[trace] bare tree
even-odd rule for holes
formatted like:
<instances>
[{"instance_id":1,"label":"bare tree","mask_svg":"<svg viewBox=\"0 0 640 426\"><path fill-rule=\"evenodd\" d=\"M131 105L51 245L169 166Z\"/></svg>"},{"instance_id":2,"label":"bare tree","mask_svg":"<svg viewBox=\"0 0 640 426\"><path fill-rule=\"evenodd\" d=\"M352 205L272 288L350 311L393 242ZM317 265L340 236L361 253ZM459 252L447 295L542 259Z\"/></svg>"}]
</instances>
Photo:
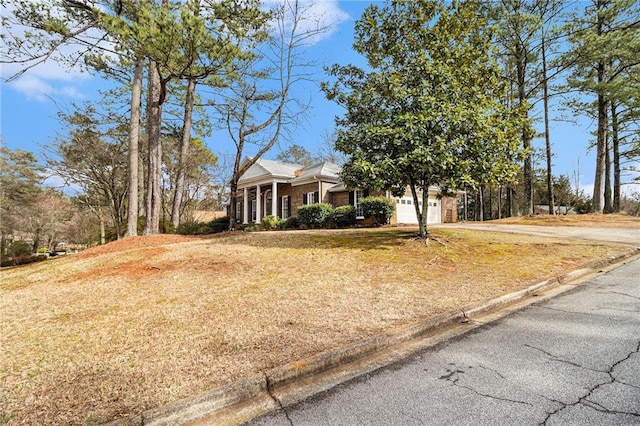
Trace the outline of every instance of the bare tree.
<instances>
[{"instance_id":1,"label":"bare tree","mask_svg":"<svg viewBox=\"0 0 640 426\"><path fill-rule=\"evenodd\" d=\"M257 55L247 60L238 61L237 71L239 78L233 81L227 91L225 101L215 106L222 116L222 120L235 146L235 155L232 174L229 182L230 192L229 217L234 218L236 205L238 180L251 166L275 145L289 126L295 125L300 116L306 111L307 105L292 96L291 89L300 82L311 79L310 70L312 65L302 56L302 50L328 29L316 20L313 26L309 27L309 17L305 14L310 10L310 6L301 6L297 0L287 1L274 12L273 25L273 32L267 40L256 47ZM250 144L255 152L243 161ZM234 229L236 221L230 220L230 230Z\"/></svg>"}]
</instances>

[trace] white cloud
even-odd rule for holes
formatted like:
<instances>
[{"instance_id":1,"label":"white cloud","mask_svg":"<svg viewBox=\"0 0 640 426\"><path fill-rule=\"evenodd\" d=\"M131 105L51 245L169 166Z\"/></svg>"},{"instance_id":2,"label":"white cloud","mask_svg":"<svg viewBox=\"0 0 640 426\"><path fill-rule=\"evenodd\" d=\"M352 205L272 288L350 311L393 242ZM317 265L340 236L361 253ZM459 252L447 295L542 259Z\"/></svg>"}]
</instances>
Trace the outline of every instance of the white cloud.
<instances>
[{"instance_id":1,"label":"white cloud","mask_svg":"<svg viewBox=\"0 0 640 426\"><path fill-rule=\"evenodd\" d=\"M77 87L69 85L59 86L60 81L55 79L46 79L39 76L35 73L31 74L25 74L13 81L5 85L5 88L10 88L22 94L29 100L34 100L40 102L45 102L52 97L63 96L68 98L79 99L85 98L83 94Z\"/></svg>"},{"instance_id":2,"label":"white cloud","mask_svg":"<svg viewBox=\"0 0 640 426\"><path fill-rule=\"evenodd\" d=\"M338 0L298 0L298 8L301 18L298 24L297 33L303 36L307 34L312 36L305 38L304 44L310 46L330 37L337 29L340 24L349 20L350 16L338 6ZM293 12L294 0L271 0L263 3L269 8L281 7L284 4L286 12L287 26L286 30L290 30L293 18ZM276 26L274 22L274 31Z\"/></svg>"},{"instance_id":3,"label":"white cloud","mask_svg":"<svg viewBox=\"0 0 640 426\"><path fill-rule=\"evenodd\" d=\"M40 62L42 59L25 60L30 55L42 55L46 53L36 46L23 43L18 54L20 61L16 63L3 63L0 72L0 76L2 80L12 79L12 81L3 84L4 88L14 90L25 95L27 99L41 102L52 96L70 96L76 98L82 95L75 85L84 82L93 77L80 66L64 63L63 58L78 57L86 47L71 44L60 46L51 56ZM3 12L7 19L4 26L3 31L7 41L24 39L27 31L33 31L15 22L12 15L15 5L8 4ZM3 37L0 47L4 52L10 52ZM87 32L86 36L90 39L97 35ZM53 16L57 9L52 5Z\"/></svg>"}]
</instances>

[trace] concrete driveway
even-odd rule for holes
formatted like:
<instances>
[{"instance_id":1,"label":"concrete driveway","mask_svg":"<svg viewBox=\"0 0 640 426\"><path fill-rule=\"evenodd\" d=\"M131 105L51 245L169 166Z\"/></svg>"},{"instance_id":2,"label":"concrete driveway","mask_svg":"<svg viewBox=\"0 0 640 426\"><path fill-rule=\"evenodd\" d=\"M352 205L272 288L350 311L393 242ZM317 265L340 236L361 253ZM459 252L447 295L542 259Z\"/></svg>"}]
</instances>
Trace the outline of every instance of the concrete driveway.
<instances>
[{"instance_id":1,"label":"concrete driveway","mask_svg":"<svg viewBox=\"0 0 640 426\"><path fill-rule=\"evenodd\" d=\"M640 228L607 228L585 227L542 226L526 225L513 225L482 222L464 222L460 223L431 225L432 227L441 228L458 228L524 234L560 238L581 239L626 244L638 247L640 244Z\"/></svg>"},{"instance_id":2,"label":"concrete driveway","mask_svg":"<svg viewBox=\"0 0 640 426\"><path fill-rule=\"evenodd\" d=\"M555 298L533 304L522 310L438 345L408 359L358 378L299 404L253 421L252 425L571 425L640 425L640 258L603 274L593 276L569 292Z\"/></svg>"}]
</instances>

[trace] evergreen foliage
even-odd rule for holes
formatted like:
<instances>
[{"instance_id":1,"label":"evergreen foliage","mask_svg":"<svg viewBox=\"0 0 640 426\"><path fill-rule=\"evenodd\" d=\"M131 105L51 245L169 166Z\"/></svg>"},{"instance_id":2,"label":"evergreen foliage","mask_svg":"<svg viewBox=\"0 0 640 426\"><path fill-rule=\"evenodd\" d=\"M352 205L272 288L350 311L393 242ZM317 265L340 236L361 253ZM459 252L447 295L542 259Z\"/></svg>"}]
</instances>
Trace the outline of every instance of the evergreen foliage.
<instances>
[{"instance_id":1,"label":"evergreen foliage","mask_svg":"<svg viewBox=\"0 0 640 426\"><path fill-rule=\"evenodd\" d=\"M324 203L318 203L316 204L305 205L298 207L298 217L300 224L310 228L321 228L326 227L329 222L332 219L334 207L330 204Z\"/></svg>"},{"instance_id":2,"label":"evergreen foliage","mask_svg":"<svg viewBox=\"0 0 640 426\"><path fill-rule=\"evenodd\" d=\"M336 80L333 84L323 83L323 89L328 97L347 109L345 115L336 119L338 130L336 148L350 157L343 169L342 177L347 186L389 189L398 194L410 187L416 206L418 190L426 194L430 186L437 184L447 187L474 187L486 183L503 183L515 180L518 169L516 161L520 159L519 133L530 126L526 117L518 111L508 110L500 101L505 98L506 89L498 64L492 55L491 32L484 20L478 2L454 2L447 6L435 0L423 0L410 2L391 2L384 7L373 5L367 8L356 25L355 50L367 59L370 71L350 65L335 65L328 71ZM423 199L423 209L417 213L421 236L426 236L426 204Z\"/></svg>"},{"instance_id":3,"label":"evergreen foliage","mask_svg":"<svg viewBox=\"0 0 640 426\"><path fill-rule=\"evenodd\" d=\"M395 211L395 203L392 199L382 196L371 196L363 198L360 202L362 208L363 214L365 218L374 218L377 225L388 224Z\"/></svg>"}]
</instances>

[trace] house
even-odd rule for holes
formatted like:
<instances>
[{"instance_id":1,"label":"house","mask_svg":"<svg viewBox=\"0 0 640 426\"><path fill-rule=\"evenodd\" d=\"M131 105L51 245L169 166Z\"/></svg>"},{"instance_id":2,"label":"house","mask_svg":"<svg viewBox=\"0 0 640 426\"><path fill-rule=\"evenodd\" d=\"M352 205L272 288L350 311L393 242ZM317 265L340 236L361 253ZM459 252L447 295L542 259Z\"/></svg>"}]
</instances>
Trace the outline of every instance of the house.
<instances>
[{"instance_id":1,"label":"house","mask_svg":"<svg viewBox=\"0 0 640 426\"><path fill-rule=\"evenodd\" d=\"M369 194L366 189L349 190L339 178L341 167L328 161L306 167L301 165L270 160L258 159L238 181L236 212L236 220L242 224L260 223L265 216L270 215L285 219L291 216L297 216L297 209L304 204L329 203L336 207L343 205L354 205L358 219L364 219L359 205L360 200ZM429 189L428 223L454 222L457 217L457 207L455 198L447 197L440 199L438 188L433 187ZM387 191L372 191L371 195L384 195L396 201L396 213L391 220L391 224L418 224L411 194L408 190L402 197L394 197Z\"/></svg>"}]
</instances>

